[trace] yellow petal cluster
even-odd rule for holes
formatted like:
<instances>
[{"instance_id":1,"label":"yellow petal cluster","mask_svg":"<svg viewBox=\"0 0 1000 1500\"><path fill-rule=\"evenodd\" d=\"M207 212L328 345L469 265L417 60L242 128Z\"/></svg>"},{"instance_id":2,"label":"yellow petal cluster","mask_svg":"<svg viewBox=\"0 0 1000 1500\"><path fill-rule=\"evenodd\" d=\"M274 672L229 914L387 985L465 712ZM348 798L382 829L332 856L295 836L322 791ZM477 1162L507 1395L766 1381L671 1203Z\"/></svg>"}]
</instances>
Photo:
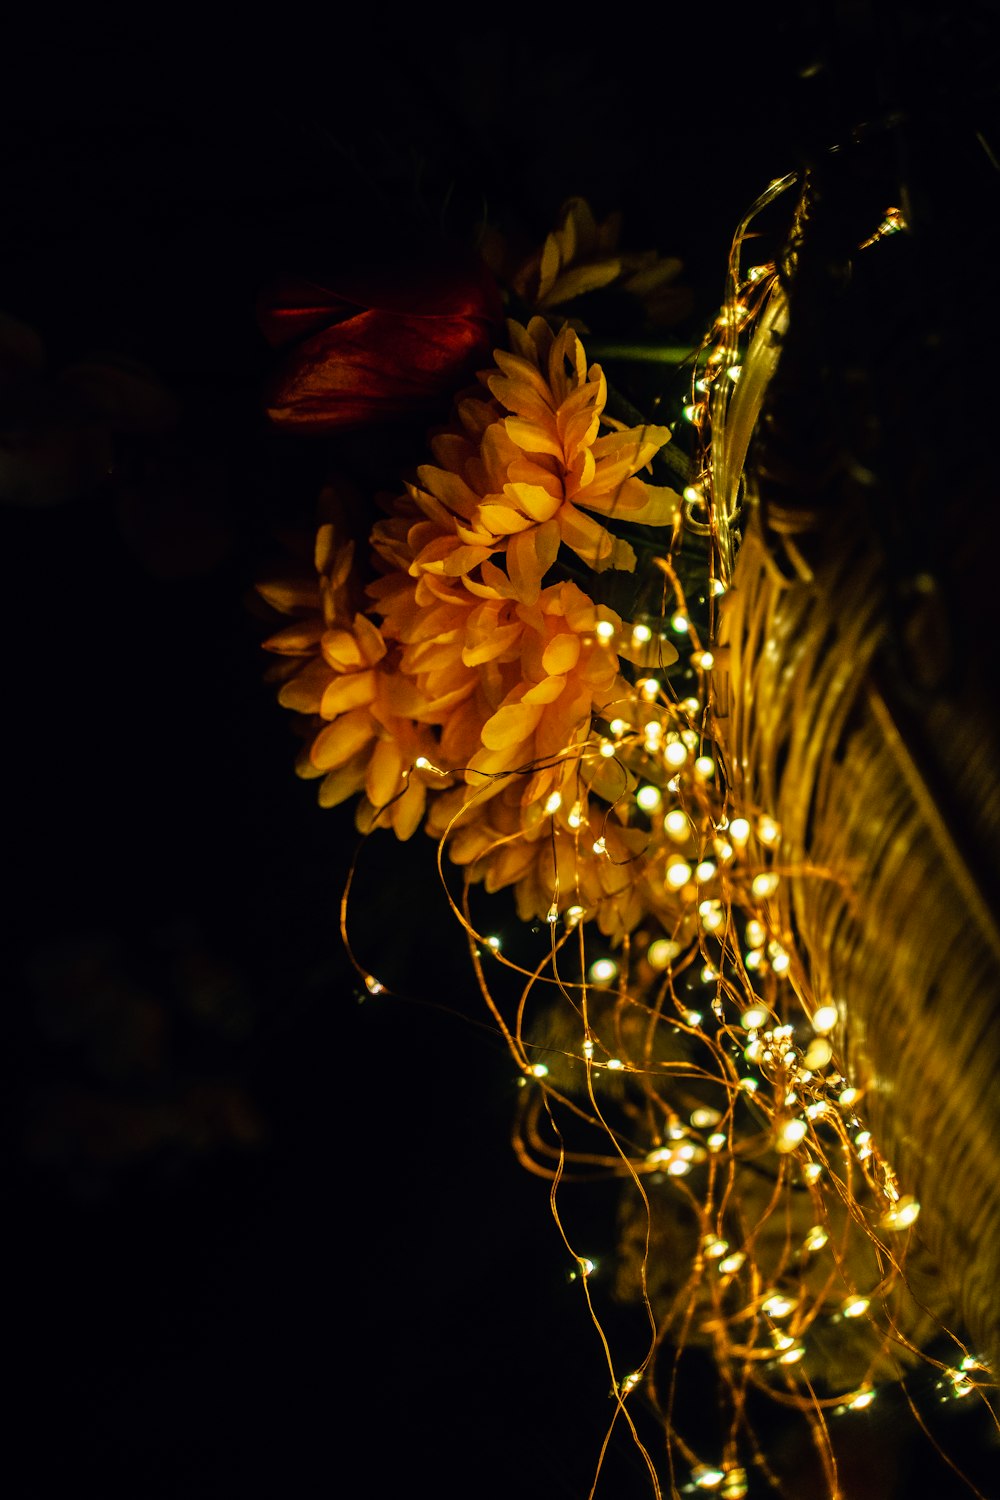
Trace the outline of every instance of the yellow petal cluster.
<instances>
[{"instance_id":1,"label":"yellow petal cluster","mask_svg":"<svg viewBox=\"0 0 1000 1500\"><path fill-rule=\"evenodd\" d=\"M618 615L553 570L562 545L594 571L635 568L635 551L606 524L619 520L662 529L672 523L679 497L638 477L670 435L664 427L621 428L604 418L607 386L599 366L588 366L578 334L534 318L526 328L509 324L510 344L481 378L482 389L458 402L455 426L432 439L433 463L424 465L368 537L375 576L359 597L350 543L328 523L319 529L313 586L265 586L265 596L293 620L264 644L286 658L279 700L306 718L308 739L297 765L300 775L320 778L320 802L330 806L360 793L359 827L389 826L407 839L427 816L427 831L447 839L450 856L493 890L512 884L522 913L531 916L582 905L613 935L630 929L649 907L640 875L646 837L623 823L612 805L626 788L627 774L601 757L594 722L631 695L613 643L630 634Z\"/></svg>"}]
</instances>

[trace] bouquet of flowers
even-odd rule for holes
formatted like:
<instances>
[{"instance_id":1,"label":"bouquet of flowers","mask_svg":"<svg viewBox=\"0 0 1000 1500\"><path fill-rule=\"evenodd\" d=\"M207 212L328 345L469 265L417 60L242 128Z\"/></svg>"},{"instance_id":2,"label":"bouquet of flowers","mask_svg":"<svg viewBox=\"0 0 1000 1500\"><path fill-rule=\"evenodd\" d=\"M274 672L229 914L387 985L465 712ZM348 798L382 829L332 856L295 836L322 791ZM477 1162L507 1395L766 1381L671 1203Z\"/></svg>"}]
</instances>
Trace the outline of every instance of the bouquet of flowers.
<instances>
[{"instance_id":1,"label":"bouquet of flowers","mask_svg":"<svg viewBox=\"0 0 1000 1500\"><path fill-rule=\"evenodd\" d=\"M611 1365L615 1416L631 1428L656 1494L700 1487L735 1500L775 1477L754 1431L756 1392L803 1413L831 1496L840 1494L828 1418L865 1407L937 1337L951 1306L909 1244L920 1206L874 1138L837 1037L844 1019L832 991L814 983L786 892L802 881L842 890L843 873L806 860L750 769L756 739L738 717L740 684L748 672L741 558L759 559L749 447L780 350L806 197L767 261L743 265L749 224L795 184L774 183L737 233L723 305L699 345L652 355L664 392L685 409L685 439L632 408L606 372L623 351L591 330L592 309L611 293L642 305L651 324L683 307L676 260L620 251L618 222L597 223L583 200L572 200L540 250L517 264L497 241L486 242L490 265L422 269L411 286L283 284L262 309L265 331L290 348L266 399L276 425L327 434L379 423L451 396L450 414L428 435L426 454L372 510L336 478L322 492L312 569L259 586L284 623L267 639L280 703L297 714L303 741L297 773L316 782L322 807L356 799L359 831L406 840L423 830L435 840L446 897L465 930L480 988L522 1076L514 1145L527 1168L552 1180L554 1212L589 1304L593 1261L566 1237L555 1189L576 1169L622 1182L616 1291L645 1305L652 1330L645 1358L632 1370ZM672 1417L685 1349L709 1349L730 1411L714 1453L696 1453ZM507 888L538 951L510 956L477 914ZM983 1384L976 1355L960 1342L958 1357L937 1362L951 1394L963 1397ZM637 1400L658 1417L662 1453L631 1414ZM903 227L894 210L867 245ZM368 990L382 992L383 977L359 963Z\"/></svg>"}]
</instances>

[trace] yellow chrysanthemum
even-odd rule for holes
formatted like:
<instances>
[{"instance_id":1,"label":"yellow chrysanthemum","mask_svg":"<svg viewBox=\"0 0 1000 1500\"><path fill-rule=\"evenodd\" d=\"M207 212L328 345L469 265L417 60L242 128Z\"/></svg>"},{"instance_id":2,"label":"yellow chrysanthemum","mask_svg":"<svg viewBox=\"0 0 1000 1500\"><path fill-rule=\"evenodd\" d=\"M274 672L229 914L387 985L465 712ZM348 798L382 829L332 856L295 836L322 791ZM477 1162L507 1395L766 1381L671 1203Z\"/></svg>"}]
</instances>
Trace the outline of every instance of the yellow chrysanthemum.
<instances>
[{"instance_id":1,"label":"yellow chrysanthemum","mask_svg":"<svg viewBox=\"0 0 1000 1500\"><path fill-rule=\"evenodd\" d=\"M423 465L409 493L432 526L422 536L410 571L465 578L489 561L506 563L506 576L519 600L532 604L563 543L597 573L609 568L635 569L634 549L594 517L662 528L673 523L680 499L672 489L655 487L636 477L671 436L667 427L614 428L603 416L608 390L600 366L589 366L579 336L567 326L557 336L543 318L533 318L526 329L513 322L508 325L513 350L495 352L496 370L483 378L494 400L469 399L458 406L462 430L439 437L432 446L437 465Z\"/></svg>"}]
</instances>

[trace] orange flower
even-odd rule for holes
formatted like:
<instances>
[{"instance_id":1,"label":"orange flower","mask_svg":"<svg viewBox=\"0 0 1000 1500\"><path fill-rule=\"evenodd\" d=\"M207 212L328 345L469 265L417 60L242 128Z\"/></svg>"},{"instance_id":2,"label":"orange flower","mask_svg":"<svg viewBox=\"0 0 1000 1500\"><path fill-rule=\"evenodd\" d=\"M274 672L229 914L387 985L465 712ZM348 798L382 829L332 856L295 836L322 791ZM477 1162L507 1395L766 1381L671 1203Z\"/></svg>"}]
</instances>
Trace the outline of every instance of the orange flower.
<instances>
[{"instance_id":1,"label":"orange flower","mask_svg":"<svg viewBox=\"0 0 1000 1500\"><path fill-rule=\"evenodd\" d=\"M651 426L601 432L608 389L599 365L589 367L578 335L567 326L557 336L543 318L533 318L526 329L511 321L508 326L513 352L495 351L496 370L484 378L494 401L471 399L458 404L462 431L444 434L432 445L437 464L418 468L419 485L409 487L409 494L434 527L425 534L410 570L465 577L501 552L516 596L529 605L537 600L543 580L564 543L596 573L611 568L634 570L636 558L632 547L593 517L659 527L671 525L680 501L675 491L650 485L636 476L671 437L668 428ZM483 580L496 587L491 574Z\"/></svg>"}]
</instances>

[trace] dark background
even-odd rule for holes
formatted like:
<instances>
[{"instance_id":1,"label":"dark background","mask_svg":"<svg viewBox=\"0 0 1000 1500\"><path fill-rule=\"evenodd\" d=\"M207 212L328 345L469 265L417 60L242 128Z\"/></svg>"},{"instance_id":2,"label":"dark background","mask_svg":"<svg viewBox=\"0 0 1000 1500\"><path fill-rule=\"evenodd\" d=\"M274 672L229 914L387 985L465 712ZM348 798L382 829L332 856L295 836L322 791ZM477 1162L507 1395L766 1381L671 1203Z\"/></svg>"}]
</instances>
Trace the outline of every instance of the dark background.
<instances>
[{"instance_id":1,"label":"dark background","mask_svg":"<svg viewBox=\"0 0 1000 1500\"><path fill-rule=\"evenodd\" d=\"M445 914L428 841L374 840L362 860L353 927L358 953L394 993L364 1002L337 935L340 896L356 841L349 811L322 812L290 768L296 741L263 676L253 581L273 570L286 534L307 523L331 461L365 473L365 445L275 437L262 422L259 396L272 357L253 319L256 293L276 271L336 267L360 245L401 257L444 227L461 234L485 212L537 244L571 192L625 213L625 243L683 257L695 303L692 334L718 303L733 226L770 179L900 104L920 122L921 140L970 135L996 52L994 7L897 11L846 6L733 35L693 18L530 28L524 17L454 30L273 16L267 30L217 33L178 21L29 30L8 51L0 308L38 333L45 369L7 390L40 478L36 502L3 510L7 627L7 1027L10 1038L7 1327L22 1494L177 1497L315 1493L349 1485L370 1494L585 1497L610 1414L608 1371L548 1209L546 1184L524 1175L508 1149L515 1071L487 1022L459 931ZM148 400L175 406L159 433L81 433L64 406L65 371L106 358L148 370ZM562 1204L581 1249L598 1260L614 1246L614 1198L568 1189ZM613 1442L600 1492L620 1500L647 1494L642 1467L626 1439ZM643 1353L641 1327L601 1289L593 1283L625 1362ZM890 1494L923 1459L905 1445L871 1493ZM891 1415L860 1428L871 1448L890 1447Z\"/></svg>"}]
</instances>

